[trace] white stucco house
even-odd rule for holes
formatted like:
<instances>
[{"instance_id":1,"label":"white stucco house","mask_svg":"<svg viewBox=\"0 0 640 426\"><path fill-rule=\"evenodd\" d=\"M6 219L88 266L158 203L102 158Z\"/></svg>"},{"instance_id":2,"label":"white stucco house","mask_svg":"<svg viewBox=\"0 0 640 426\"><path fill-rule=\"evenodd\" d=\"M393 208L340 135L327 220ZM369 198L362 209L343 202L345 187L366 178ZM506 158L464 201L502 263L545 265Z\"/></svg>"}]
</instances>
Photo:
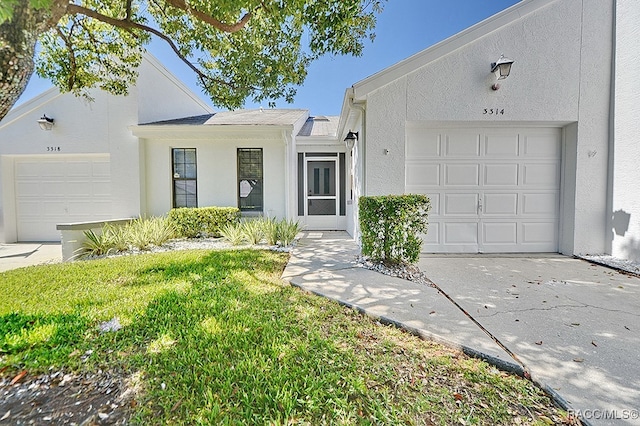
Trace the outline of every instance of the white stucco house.
<instances>
[{"instance_id":1,"label":"white stucco house","mask_svg":"<svg viewBox=\"0 0 640 426\"><path fill-rule=\"evenodd\" d=\"M137 85L126 98L95 92L95 102L89 104L54 89L14 109L0 123L0 242L59 239L55 224L161 214L176 206L239 206L243 214L298 219L309 229L340 229L358 237L357 200L360 195L423 193L431 197L430 229L425 238L424 252L559 252L567 254L605 253L640 261L640 169L635 164L640 158L640 59L637 47L640 4L634 0L525 0L454 36L347 88L340 117L310 117L307 110L273 109L214 113L152 57L145 59ZM509 76L495 89L496 78L490 67L502 55L514 61ZM35 121L44 114L55 119L52 131L42 131ZM343 142L350 131L358 135L354 148Z\"/></svg>"},{"instance_id":2,"label":"white stucco house","mask_svg":"<svg viewBox=\"0 0 640 426\"><path fill-rule=\"evenodd\" d=\"M618 257L640 260L640 137L640 63L639 36L640 2L632 0L525 0L454 36L353 85L346 91L340 128L360 132L355 151L355 196L397 193L426 193L431 199L430 227L423 250L430 252L559 252L567 254L608 253ZM489 71L502 54L514 61L509 77L498 82L501 88L492 90L497 78Z\"/></svg>"}]
</instances>

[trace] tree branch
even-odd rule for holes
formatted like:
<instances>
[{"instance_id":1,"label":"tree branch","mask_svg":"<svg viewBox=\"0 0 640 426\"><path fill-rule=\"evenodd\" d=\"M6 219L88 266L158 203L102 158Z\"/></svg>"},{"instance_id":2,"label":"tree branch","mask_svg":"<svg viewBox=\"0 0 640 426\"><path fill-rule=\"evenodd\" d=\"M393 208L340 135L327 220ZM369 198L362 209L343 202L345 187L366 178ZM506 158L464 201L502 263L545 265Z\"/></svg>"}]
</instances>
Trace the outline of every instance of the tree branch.
<instances>
[{"instance_id":1,"label":"tree branch","mask_svg":"<svg viewBox=\"0 0 640 426\"><path fill-rule=\"evenodd\" d=\"M193 8L187 4L186 0L165 0L172 6L187 12L199 20L212 26L224 32L233 33L238 31L245 27L247 23L251 18L253 16L251 12L246 13L239 21L233 24L228 24L218 20L211 16L198 10Z\"/></svg>"},{"instance_id":2,"label":"tree branch","mask_svg":"<svg viewBox=\"0 0 640 426\"><path fill-rule=\"evenodd\" d=\"M66 11L70 14L80 14L114 26L131 32L135 29L153 34L165 41L171 47L174 52L198 77L205 88L209 86L212 82L225 85L233 89L238 88L233 84L221 79L214 79L203 72L181 53L178 47L171 38L155 28L125 19L123 20L110 17L99 13L91 9L86 8L70 2Z\"/></svg>"},{"instance_id":3,"label":"tree branch","mask_svg":"<svg viewBox=\"0 0 640 426\"><path fill-rule=\"evenodd\" d=\"M65 44L69 53L69 64L70 68L69 71L69 76L67 80L67 90L69 91L73 90L73 87L75 83L75 79L77 70L77 65L75 55L72 44L69 39L62 31L60 27L56 26L56 31ZM73 31L73 25L70 30Z\"/></svg>"}]
</instances>

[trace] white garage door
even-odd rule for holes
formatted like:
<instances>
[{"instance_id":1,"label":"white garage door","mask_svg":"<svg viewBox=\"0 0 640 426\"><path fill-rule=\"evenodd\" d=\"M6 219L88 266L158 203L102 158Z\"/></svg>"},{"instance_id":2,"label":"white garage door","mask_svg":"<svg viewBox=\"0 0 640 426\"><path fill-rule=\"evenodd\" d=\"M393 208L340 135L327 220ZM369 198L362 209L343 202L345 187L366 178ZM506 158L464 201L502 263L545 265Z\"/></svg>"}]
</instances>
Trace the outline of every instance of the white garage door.
<instances>
[{"instance_id":1,"label":"white garage door","mask_svg":"<svg viewBox=\"0 0 640 426\"><path fill-rule=\"evenodd\" d=\"M80 156L32 157L16 159L14 164L15 178L16 214L18 241L60 241L60 232L55 229L58 223L70 223L84 221L109 219L111 215L111 193L109 157L104 155L84 155Z\"/></svg>"},{"instance_id":2,"label":"white garage door","mask_svg":"<svg viewBox=\"0 0 640 426\"><path fill-rule=\"evenodd\" d=\"M560 129L548 128L504 129L428 129L408 128L407 133L406 164L406 192L427 194L431 200L432 209L429 218L429 228L423 248L423 252L558 252L561 137Z\"/></svg>"}]
</instances>

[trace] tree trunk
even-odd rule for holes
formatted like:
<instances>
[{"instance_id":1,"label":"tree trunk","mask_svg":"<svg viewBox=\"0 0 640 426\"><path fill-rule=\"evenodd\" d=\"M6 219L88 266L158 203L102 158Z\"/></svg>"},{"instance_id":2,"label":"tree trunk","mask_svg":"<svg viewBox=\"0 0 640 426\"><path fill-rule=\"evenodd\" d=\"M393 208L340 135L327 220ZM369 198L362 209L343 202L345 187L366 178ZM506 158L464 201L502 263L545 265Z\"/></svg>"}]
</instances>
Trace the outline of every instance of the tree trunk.
<instances>
[{"instance_id":1,"label":"tree trunk","mask_svg":"<svg viewBox=\"0 0 640 426\"><path fill-rule=\"evenodd\" d=\"M2 120L12 107L25 89L30 77L34 71L34 56L37 39L41 33L53 27L65 12L65 1L54 0L52 6L47 9L36 10L29 7L29 1L20 1L15 5L13 19L0 24L0 120Z\"/></svg>"}]
</instances>

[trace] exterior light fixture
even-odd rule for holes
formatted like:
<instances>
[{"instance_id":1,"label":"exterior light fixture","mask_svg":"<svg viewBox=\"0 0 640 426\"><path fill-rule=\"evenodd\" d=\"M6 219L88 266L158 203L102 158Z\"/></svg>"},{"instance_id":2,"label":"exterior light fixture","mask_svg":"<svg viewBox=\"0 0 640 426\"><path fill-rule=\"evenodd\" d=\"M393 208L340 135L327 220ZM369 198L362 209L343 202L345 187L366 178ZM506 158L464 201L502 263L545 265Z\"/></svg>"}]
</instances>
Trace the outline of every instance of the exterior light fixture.
<instances>
[{"instance_id":1,"label":"exterior light fixture","mask_svg":"<svg viewBox=\"0 0 640 426\"><path fill-rule=\"evenodd\" d=\"M47 130L47 131L51 130L54 124L54 119L46 116L46 114L42 114L44 115L39 119L37 121L39 125L42 130Z\"/></svg>"},{"instance_id":2,"label":"exterior light fixture","mask_svg":"<svg viewBox=\"0 0 640 426\"><path fill-rule=\"evenodd\" d=\"M491 72L495 74L497 80L501 80L505 79L509 76L512 64L515 62L512 59L506 58L502 54L497 62L491 63ZM492 85L492 90L498 90L501 86L497 83Z\"/></svg>"},{"instance_id":3,"label":"exterior light fixture","mask_svg":"<svg viewBox=\"0 0 640 426\"><path fill-rule=\"evenodd\" d=\"M350 151L353 149L358 138L358 132L355 132L349 131L347 135L344 140L347 150Z\"/></svg>"}]
</instances>

